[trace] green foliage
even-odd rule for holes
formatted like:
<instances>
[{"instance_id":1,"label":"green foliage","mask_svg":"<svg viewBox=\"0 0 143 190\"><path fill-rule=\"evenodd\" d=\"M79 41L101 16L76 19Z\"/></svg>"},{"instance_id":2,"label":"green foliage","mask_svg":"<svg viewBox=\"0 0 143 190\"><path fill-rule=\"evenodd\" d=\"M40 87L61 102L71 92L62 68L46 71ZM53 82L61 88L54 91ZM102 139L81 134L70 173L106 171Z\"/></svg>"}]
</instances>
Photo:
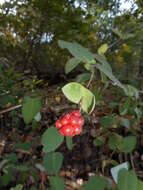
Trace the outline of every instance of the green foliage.
<instances>
[{"instance_id":1,"label":"green foliage","mask_svg":"<svg viewBox=\"0 0 143 190\"><path fill-rule=\"evenodd\" d=\"M59 152L52 152L48 153L44 156L43 165L46 170L47 171L49 175L57 175L62 165L63 159L63 155Z\"/></svg>"},{"instance_id":2,"label":"green foliage","mask_svg":"<svg viewBox=\"0 0 143 190\"><path fill-rule=\"evenodd\" d=\"M20 185L15 185L17 186L9 189L11 190L22 190L23 186L24 185L18 184Z\"/></svg>"},{"instance_id":3,"label":"green foliage","mask_svg":"<svg viewBox=\"0 0 143 190\"><path fill-rule=\"evenodd\" d=\"M101 118L100 122L102 127L108 128L109 126L109 128L112 127L114 121L114 117L111 115L109 116L105 116Z\"/></svg>"},{"instance_id":4,"label":"green foliage","mask_svg":"<svg viewBox=\"0 0 143 190\"><path fill-rule=\"evenodd\" d=\"M103 44L98 50L98 54L100 55L104 55L108 49L108 44Z\"/></svg>"},{"instance_id":5,"label":"green foliage","mask_svg":"<svg viewBox=\"0 0 143 190\"><path fill-rule=\"evenodd\" d=\"M132 171L127 171L126 169L122 169L119 171L118 178L118 182L117 187L118 185L118 190L137 190L137 178L135 172L131 170Z\"/></svg>"},{"instance_id":6,"label":"green foliage","mask_svg":"<svg viewBox=\"0 0 143 190\"><path fill-rule=\"evenodd\" d=\"M65 189L64 184L64 180L61 178L57 176L53 176L55 177L50 177L50 180L51 190L64 190Z\"/></svg>"},{"instance_id":7,"label":"green foliage","mask_svg":"<svg viewBox=\"0 0 143 190\"><path fill-rule=\"evenodd\" d=\"M72 150L73 146L73 144L72 137L67 136L66 139L66 144L68 149L71 150Z\"/></svg>"},{"instance_id":8,"label":"green foliage","mask_svg":"<svg viewBox=\"0 0 143 190\"><path fill-rule=\"evenodd\" d=\"M131 152L135 149L136 145L136 136L128 136L124 138L123 137L123 142L121 147L121 151L126 153L130 153Z\"/></svg>"},{"instance_id":9,"label":"green foliage","mask_svg":"<svg viewBox=\"0 0 143 190\"><path fill-rule=\"evenodd\" d=\"M99 137L95 139L94 138L93 144L96 146L102 146L105 142L105 138L102 136Z\"/></svg>"},{"instance_id":10,"label":"green foliage","mask_svg":"<svg viewBox=\"0 0 143 190\"><path fill-rule=\"evenodd\" d=\"M128 99L122 104L120 104L119 109L120 115L122 115L122 116L126 114L127 114L130 104L130 99Z\"/></svg>"},{"instance_id":11,"label":"green foliage","mask_svg":"<svg viewBox=\"0 0 143 190\"><path fill-rule=\"evenodd\" d=\"M47 129L42 136L42 142L43 148L43 152L47 152L46 153L56 150L62 143L64 139L64 137L60 135L57 129L53 127L51 127Z\"/></svg>"},{"instance_id":12,"label":"green foliage","mask_svg":"<svg viewBox=\"0 0 143 190\"><path fill-rule=\"evenodd\" d=\"M7 107L8 104L13 105L15 105L16 101L15 102L15 97L11 95L7 95L3 96L0 100L0 104L3 108Z\"/></svg>"},{"instance_id":13,"label":"green foliage","mask_svg":"<svg viewBox=\"0 0 143 190\"><path fill-rule=\"evenodd\" d=\"M109 146L111 150L118 150L125 153L130 153L135 149L136 145L136 136L128 136L123 138L123 137L115 133L113 135L112 133L109 137Z\"/></svg>"},{"instance_id":14,"label":"green foliage","mask_svg":"<svg viewBox=\"0 0 143 190\"><path fill-rule=\"evenodd\" d=\"M68 74L72 71L75 78L74 70L80 65L78 72L82 72L74 80L68 77L68 81L76 81L65 85L62 90L67 99L76 104L85 112L89 114L95 109L95 102L97 110L90 116L85 116L85 127L82 133L86 136L87 130L90 130L89 122L94 125L95 131L93 144L100 149L100 146L105 146L105 155L107 145L108 158L102 161L102 165L96 168L102 168L102 174L107 164L116 164L111 155L131 153L135 149L137 140L136 133L139 133L135 126L139 126L142 115L142 103L138 94L142 91L142 83L137 90L138 79L141 75L142 69L143 39L142 20L143 16L142 4L138 1L134 2L132 9L124 12L120 9L120 1L89 1L85 0L81 1L58 0L52 1L26 0L18 1L14 0L6 3L0 7L1 26L0 31L0 108L6 109L17 104L21 104L21 100L26 93L30 94L39 90L43 99L43 86L39 89L36 87L42 82L37 78L44 75L56 79L56 75L63 75L62 67L65 63L65 73ZM5 133L6 142L8 146L8 153L12 149L15 153L8 154L3 158L4 152L0 150L0 185L3 189L7 189L11 184L22 184L27 185L27 181L38 182L39 173L36 175L35 167L28 166L35 162L34 158L38 155L30 155L34 152L30 150L35 146L35 142L28 142L25 139L25 129L23 126L22 138L13 137L13 128L11 137ZM62 167L63 159L63 155L59 152L55 152L64 141L64 137L59 134L58 130L54 127L50 127L44 133L42 137L42 142L44 155L43 166L38 168L43 175L47 171L49 177L50 189L55 190L64 190L64 180L57 175ZM22 115L25 123L33 127L32 133L39 131L47 121L40 123L41 119L45 119L46 114L40 113L41 105L41 100L37 97L26 97L23 102L22 109ZM111 172L119 190L139 190L143 189L143 184L135 175L133 171L122 170L122 168L128 169L127 163L114 167L114 174ZM9 124L8 126L13 127L21 125L21 118L17 109L10 113L6 112L1 117L2 132L7 129L5 122ZM109 183L103 177L93 176L89 180L85 186L85 190L101 190L108 189ZM105 110L101 101L106 98L106 89L110 100L115 85L116 89L117 102L120 97L123 101L115 103L107 115L106 110L108 106L105 99ZM66 145L70 151L73 147L72 138L66 137ZM131 84L125 85L120 81L125 79L129 83L129 77L133 78ZM9 148L9 140L14 138L18 141ZM99 123L95 113L101 112L101 117ZM17 185L13 190L19 190L24 187L21 185ZM69 54L62 49L67 49L73 57L69 59ZM32 158L29 164L25 163L28 157ZM37 73L38 77L30 75ZM7 145L3 149L7 151ZM23 163L19 163L19 159L23 161ZM75 137L74 143L78 142ZM82 143L84 138L80 137ZM40 127L35 128L39 123ZM29 173L30 178L26 179ZM34 187L27 187L32 190ZM124 92L120 92L120 87ZM30 74L27 75L27 69ZM124 134L130 135L125 137ZM118 74L118 78L114 75Z\"/></svg>"},{"instance_id":15,"label":"green foliage","mask_svg":"<svg viewBox=\"0 0 143 190\"><path fill-rule=\"evenodd\" d=\"M92 176L94 177L90 177L90 178L86 185L85 186L85 190L95 190L95 188L98 190L104 190L105 188L106 186L107 188L107 182L104 178L97 176Z\"/></svg>"},{"instance_id":16,"label":"green foliage","mask_svg":"<svg viewBox=\"0 0 143 190\"><path fill-rule=\"evenodd\" d=\"M123 163L111 168L111 170L110 170L113 178L116 183L118 182L118 176L119 172L121 169L125 169L128 170L129 169L129 165L128 162L124 162L126 163Z\"/></svg>"},{"instance_id":17,"label":"green foliage","mask_svg":"<svg viewBox=\"0 0 143 190\"><path fill-rule=\"evenodd\" d=\"M137 186L137 190L142 190L143 188L143 182L139 180L138 181Z\"/></svg>"},{"instance_id":18,"label":"green foliage","mask_svg":"<svg viewBox=\"0 0 143 190\"><path fill-rule=\"evenodd\" d=\"M90 52L89 51L87 48L85 48L79 44L75 42L71 43L72 42L68 42L61 40L58 41L59 46L63 49L65 49L65 48L69 50L69 51L76 59L86 63L86 62L90 62L93 61L94 57L94 56L95 55Z\"/></svg>"},{"instance_id":19,"label":"green foliage","mask_svg":"<svg viewBox=\"0 0 143 190\"><path fill-rule=\"evenodd\" d=\"M130 123L129 119L123 118L120 117L120 125L125 127L129 129L130 127Z\"/></svg>"},{"instance_id":20,"label":"green foliage","mask_svg":"<svg viewBox=\"0 0 143 190\"><path fill-rule=\"evenodd\" d=\"M22 108L22 115L25 123L27 124L31 123L34 118L39 111L40 113L41 103L40 99L36 97L37 98L25 97L24 100Z\"/></svg>"},{"instance_id":21,"label":"green foliage","mask_svg":"<svg viewBox=\"0 0 143 190\"><path fill-rule=\"evenodd\" d=\"M139 97L139 92L138 91L134 86L130 85L126 85L126 95L130 97L135 97L137 100Z\"/></svg>"},{"instance_id":22,"label":"green foliage","mask_svg":"<svg viewBox=\"0 0 143 190\"><path fill-rule=\"evenodd\" d=\"M71 59L66 63L65 68L65 73L68 74L70 72L79 65L80 62L81 61L76 58L73 58Z\"/></svg>"},{"instance_id":23,"label":"green foliage","mask_svg":"<svg viewBox=\"0 0 143 190\"><path fill-rule=\"evenodd\" d=\"M76 82L81 83L83 83L89 81L91 74L89 73L81 73L83 74L79 74L76 78Z\"/></svg>"},{"instance_id":24,"label":"green foliage","mask_svg":"<svg viewBox=\"0 0 143 190\"><path fill-rule=\"evenodd\" d=\"M91 92L86 88L80 84L78 83L72 82L68 84L63 87L62 90L65 96L72 102L78 104L80 103L81 104L81 108L87 113L91 113L93 110L95 106L95 97L92 92Z\"/></svg>"},{"instance_id":25,"label":"green foliage","mask_svg":"<svg viewBox=\"0 0 143 190\"><path fill-rule=\"evenodd\" d=\"M27 142L23 143L18 143L13 146L13 148L14 150L19 149L26 150L24 151L29 151L31 148L31 143L30 142Z\"/></svg>"},{"instance_id":26,"label":"green foliage","mask_svg":"<svg viewBox=\"0 0 143 190\"><path fill-rule=\"evenodd\" d=\"M120 150L121 148L122 142L123 140L121 136L115 133L113 135L112 133L109 137L109 146L111 150Z\"/></svg>"}]
</instances>

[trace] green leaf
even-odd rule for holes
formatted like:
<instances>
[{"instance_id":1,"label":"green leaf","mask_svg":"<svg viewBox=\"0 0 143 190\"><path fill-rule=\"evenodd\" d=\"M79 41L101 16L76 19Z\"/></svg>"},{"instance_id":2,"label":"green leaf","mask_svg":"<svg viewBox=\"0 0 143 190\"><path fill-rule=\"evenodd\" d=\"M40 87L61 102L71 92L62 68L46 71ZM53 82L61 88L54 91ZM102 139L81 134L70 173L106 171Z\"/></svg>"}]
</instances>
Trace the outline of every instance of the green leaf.
<instances>
[{"instance_id":1,"label":"green leaf","mask_svg":"<svg viewBox=\"0 0 143 190\"><path fill-rule=\"evenodd\" d=\"M92 70L91 69L91 64L88 62L84 64L85 69L88 71Z\"/></svg>"},{"instance_id":2,"label":"green leaf","mask_svg":"<svg viewBox=\"0 0 143 190\"><path fill-rule=\"evenodd\" d=\"M30 142L27 142L23 143L16 143L13 147L14 150L19 149L26 150L27 151L31 149L31 143Z\"/></svg>"},{"instance_id":3,"label":"green leaf","mask_svg":"<svg viewBox=\"0 0 143 190\"><path fill-rule=\"evenodd\" d=\"M39 111L40 113L41 103L40 99L36 97L37 98L26 97L24 100L24 102L22 108L22 115L25 123L27 124L31 123L34 118Z\"/></svg>"},{"instance_id":4,"label":"green leaf","mask_svg":"<svg viewBox=\"0 0 143 190\"><path fill-rule=\"evenodd\" d=\"M94 57L100 64L101 62L101 66L102 64L105 68L105 70L106 70L110 73L112 74L112 69L110 65L107 61L105 57L106 56L95 54L94 53ZM96 64L95 65L96 67Z\"/></svg>"},{"instance_id":5,"label":"green leaf","mask_svg":"<svg viewBox=\"0 0 143 190\"><path fill-rule=\"evenodd\" d=\"M111 115L107 116L105 116L101 118L100 122L102 126L103 127L108 128L106 127L111 127L113 124L113 116Z\"/></svg>"},{"instance_id":6,"label":"green leaf","mask_svg":"<svg viewBox=\"0 0 143 190\"><path fill-rule=\"evenodd\" d=\"M81 61L76 58L72 58L66 63L65 68L65 72L66 74L70 73L73 69L77 67Z\"/></svg>"},{"instance_id":7,"label":"green leaf","mask_svg":"<svg viewBox=\"0 0 143 190\"><path fill-rule=\"evenodd\" d=\"M126 89L124 85L113 75L111 66L110 65L106 60L105 57L97 54L94 54L95 59L100 63L102 64L98 64L98 63L94 65L97 69L104 73L113 83L113 85L119 86L121 88L126 92Z\"/></svg>"},{"instance_id":8,"label":"green leaf","mask_svg":"<svg viewBox=\"0 0 143 190\"><path fill-rule=\"evenodd\" d=\"M18 154L12 153L6 155L6 160L7 160L11 163L12 163L16 164L18 160L17 155Z\"/></svg>"},{"instance_id":9,"label":"green leaf","mask_svg":"<svg viewBox=\"0 0 143 190\"><path fill-rule=\"evenodd\" d=\"M93 110L95 106L95 97L93 93L86 88L80 84L75 82L70 82L72 83L69 83L62 88L62 90L67 99L74 103L78 104L81 100L81 106L84 111L88 113L91 113Z\"/></svg>"},{"instance_id":10,"label":"green leaf","mask_svg":"<svg viewBox=\"0 0 143 190\"><path fill-rule=\"evenodd\" d=\"M122 136L119 135L115 133L109 136L109 146L111 150L113 150L120 149L120 148L122 144L123 139Z\"/></svg>"},{"instance_id":11,"label":"green leaf","mask_svg":"<svg viewBox=\"0 0 143 190\"><path fill-rule=\"evenodd\" d=\"M50 152L55 150L60 146L64 139L64 137L59 134L58 130L54 127L51 127L47 129L42 136L42 142L43 148L43 152Z\"/></svg>"},{"instance_id":12,"label":"green leaf","mask_svg":"<svg viewBox=\"0 0 143 190\"><path fill-rule=\"evenodd\" d=\"M59 171L62 165L63 161L63 155L59 152L53 152L46 154L44 157L43 164L45 168L49 175L54 175L58 174Z\"/></svg>"},{"instance_id":13,"label":"green leaf","mask_svg":"<svg viewBox=\"0 0 143 190\"><path fill-rule=\"evenodd\" d=\"M126 91L125 92L127 96L131 97L135 97L137 100L139 98L139 94L138 89L137 90L134 86L130 85L126 85Z\"/></svg>"},{"instance_id":14,"label":"green leaf","mask_svg":"<svg viewBox=\"0 0 143 190\"><path fill-rule=\"evenodd\" d=\"M142 116L142 110L140 108L136 107L134 110L138 119L140 119Z\"/></svg>"},{"instance_id":15,"label":"green leaf","mask_svg":"<svg viewBox=\"0 0 143 190\"><path fill-rule=\"evenodd\" d=\"M79 83L87 82L90 78L91 74L89 73L81 73L83 74L79 74L76 78L76 81Z\"/></svg>"},{"instance_id":16,"label":"green leaf","mask_svg":"<svg viewBox=\"0 0 143 190\"><path fill-rule=\"evenodd\" d=\"M122 116L126 114L127 114L130 104L130 99L126 99L128 100L126 101L122 104L119 105L119 110L121 116L122 114Z\"/></svg>"},{"instance_id":17,"label":"green leaf","mask_svg":"<svg viewBox=\"0 0 143 190\"><path fill-rule=\"evenodd\" d=\"M11 190L22 190L23 186L24 185L19 184L17 185L15 186L17 187L13 187L9 189Z\"/></svg>"},{"instance_id":18,"label":"green leaf","mask_svg":"<svg viewBox=\"0 0 143 190\"><path fill-rule=\"evenodd\" d=\"M137 182L137 189L135 190L143 190L143 182L139 180Z\"/></svg>"},{"instance_id":19,"label":"green leaf","mask_svg":"<svg viewBox=\"0 0 143 190\"><path fill-rule=\"evenodd\" d=\"M100 46L98 50L98 54L100 55L104 55L108 49L108 44L104 44Z\"/></svg>"},{"instance_id":20,"label":"green leaf","mask_svg":"<svg viewBox=\"0 0 143 190\"><path fill-rule=\"evenodd\" d=\"M104 190L107 185L107 181L103 178L102 178L99 176L94 176L90 177L90 178L85 186L85 190L96 190L94 189L99 190Z\"/></svg>"},{"instance_id":21,"label":"green leaf","mask_svg":"<svg viewBox=\"0 0 143 190\"><path fill-rule=\"evenodd\" d=\"M117 183L118 190L137 190L137 178L135 172L131 170L132 171L127 171L126 169L122 169L119 171L118 178L118 185Z\"/></svg>"},{"instance_id":22,"label":"green leaf","mask_svg":"<svg viewBox=\"0 0 143 190\"><path fill-rule=\"evenodd\" d=\"M0 98L0 104L4 109L8 104L9 103L13 105L15 105L16 100L15 102L15 97L11 95L6 95Z\"/></svg>"},{"instance_id":23,"label":"green leaf","mask_svg":"<svg viewBox=\"0 0 143 190\"><path fill-rule=\"evenodd\" d=\"M135 149L136 145L136 136L130 136L123 138L123 142L120 150L123 152L128 153L130 153Z\"/></svg>"},{"instance_id":24,"label":"green leaf","mask_svg":"<svg viewBox=\"0 0 143 190\"><path fill-rule=\"evenodd\" d=\"M111 171L111 174L115 182L117 183L118 175L119 171L122 169L127 169L128 170L129 169L129 165L128 162L124 162L124 163L118 165L114 167L112 167L110 171Z\"/></svg>"},{"instance_id":25,"label":"green leaf","mask_svg":"<svg viewBox=\"0 0 143 190\"><path fill-rule=\"evenodd\" d=\"M103 136L99 136L101 137L97 137L96 140L95 138L93 142L94 146L102 146L105 142L105 138Z\"/></svg>"},{"instance_id":26,"label":"green leaf","mask_svg":"<svg viewBox=\"0 0 143 190\"><path fill-rule=\"evenodd\" d=\"M81 61L86 62L92 61L94 58L94 54L93 54L90 52L89 51L87 48L85 48L79 44L75 42L71 43L72 42L68 42L61 40L58 41L59 46L63 49L66 49L64 48L68 49L69 52L76 58Z\"/></svg>"},{"instance_id":27,"label":"green leaf","mask_svg":"<svg viewBox=\"0 0 143 190\"><path fill-rule=\"evenodd\" d=\"M50 182L51 190L65 190L64 183L64 182L63 178L56 176L54 177L50 177L49 181L50 179Z\"/></svg>"},{"instance_id":28,"label":"green leaf","mask_svg":"<svg viewBox=\"0 0 143 190\"><path fill-rule=\"evenodd\" d=\"M6 169L6 173L3 174L5 175L0 176L0 182L1 186L6 186L12 181L13 181L14 178L13 173L13 168L12 167L8 167L8 169Z\"/></svg>"},{"instance_id":29,"label":"green leaf","mask_svg":"<svg viewBox=\"0 0 143 190\"><path fill-rule=\"evenodd\" d=\"M66 136L66 144L69 150L72 150L73 146L72 137Z\"/></svg>"}]
</instances>

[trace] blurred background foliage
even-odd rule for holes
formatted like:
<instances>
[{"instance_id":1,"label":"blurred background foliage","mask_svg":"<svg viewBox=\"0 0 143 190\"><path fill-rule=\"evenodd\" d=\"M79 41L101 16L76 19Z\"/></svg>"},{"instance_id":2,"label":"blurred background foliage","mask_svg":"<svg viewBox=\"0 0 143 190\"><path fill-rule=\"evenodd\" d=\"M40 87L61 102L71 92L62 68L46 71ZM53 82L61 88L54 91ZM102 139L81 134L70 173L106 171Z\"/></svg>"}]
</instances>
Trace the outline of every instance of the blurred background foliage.
<instances>
[{"instance_id":1,"label":"blurred background foliage","mask_svg":"<svg viewBox=\"0 0 143 190\"><path fill-rule=\"evenodd\" d=\"M120 79L121 80L128 80L135 84L141 84L143 72L143 22L143 5L142 1L138 0L131 1L117 0L59 0L11 0L1 4L0 9L0 62L7 67L13 68L13 70L32 74L36 74L41 77L46 77L55 80L57 76L61 76L64 75L64 65L69 58L68 52L60 49L57 42L59 40L76 41L89 48L94 53L103 44L108 43L108 50L106 55L109 62ZM130 5L130 7L125 7L126 5Z\"/></svg>"}]
</instances>

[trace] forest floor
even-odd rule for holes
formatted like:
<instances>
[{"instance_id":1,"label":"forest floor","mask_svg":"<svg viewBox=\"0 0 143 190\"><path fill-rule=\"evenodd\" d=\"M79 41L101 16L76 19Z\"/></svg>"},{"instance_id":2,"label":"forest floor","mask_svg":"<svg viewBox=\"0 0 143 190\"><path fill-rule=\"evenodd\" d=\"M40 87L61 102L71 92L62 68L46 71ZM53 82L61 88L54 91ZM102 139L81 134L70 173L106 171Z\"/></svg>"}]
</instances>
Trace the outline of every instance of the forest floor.
<instances>
[{"instance_id":1,"label":"forest floor","mask_svg":"<svg viewBox=\"0 0 143 190\"><path fill-rule=\"evenodd\" d=\"M106 131L102 129L100 121L102 117L110 115L119 115L118 108L117 106L111 106L113 102L118 102L120 98L113 89L112 94L109 88L107 89L102 97L101 104L97 105L90 117L84 114L85 122L82 134L73 138L73 150L68 150L65 142L58 149L64 156L64 163L60 172L60 174L65 180L66 190L78 190L83 183L85 183L90 176L97 174L106 176L114 185L114 182L111 176L110 168L120 163L128 161L136 173L139 178L143 179L143 119L141 119L139 126L134 126L137 134L137 146L133 153L127 154L112 150L109 147L109 138L107 137L104 144L100 146L94 146L94 139L100 136L108 136ZM62 93L60 87L54 86L50 86L40 91L40 95L44 97L43 102L43 106L41 110L42 118L41 122L34 128L25 125L22 118L20 108L11 112L7 112L1 115L0 140L0 169L2 169L2 161L7 160L7 156L13 156L13 160L17 155L17 161L14 162L22 168L20 169L23 173L23 179L25 179L25 185L26 189L30 189L31 185L44 190L46 187L48 180L48 176L47 172L43 171L42 165L43 151L42 153L41 136L45 130L52 125L55 125L56 120L63 114L68 112L76 108L76 106L68 102ZM125 127L120 128L112 126L109 131L124 136L129 133ZM12 113L17 115L19 119L17 126L13 120ZM19 172L15 172L13 175L19 180ZM32 169L27 173L25 165ZM35 182L34 175L38 177L38 181ZM15 185L15 180L11 180L11 184ZM127 114L125 118L131 118ZM3 188L3 190L8 188Z\"/></svg>"}]
</instances>

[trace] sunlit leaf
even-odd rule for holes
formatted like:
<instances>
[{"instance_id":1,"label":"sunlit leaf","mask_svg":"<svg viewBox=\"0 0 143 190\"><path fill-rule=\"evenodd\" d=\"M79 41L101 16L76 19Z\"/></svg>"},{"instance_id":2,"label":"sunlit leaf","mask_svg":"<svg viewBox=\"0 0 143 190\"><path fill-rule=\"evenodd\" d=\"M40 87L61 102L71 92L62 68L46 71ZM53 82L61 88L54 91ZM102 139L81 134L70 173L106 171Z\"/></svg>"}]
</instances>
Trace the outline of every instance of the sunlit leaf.
<instances>
[{"instance_id":1,"label":"sunlit leaf","mask_svg":"<svg viewBox=\"0 0 143 190\"><path fill-rule=\"evenodd\" d=\"M104 55L108 49L108 44L104 44L100 46L98 50L98 54L100 55Z\"/></svg>"},{"instance_id":2,"label":"sunlit leaf","mask_svg":"<svg viewBox=\"0 0 143 190\"><path fill-rule=\"evenodd\" d=\"M67 99L68 99L72 102L78 104L80 102L81 102L81 106L84 111L88 113L91 113L93 110L95 106L95 97L93 93L86 88L80 84L75 82L70 82L72 83L69 83L62 88L62 90Z\"/></svg>"}]
</instances>

